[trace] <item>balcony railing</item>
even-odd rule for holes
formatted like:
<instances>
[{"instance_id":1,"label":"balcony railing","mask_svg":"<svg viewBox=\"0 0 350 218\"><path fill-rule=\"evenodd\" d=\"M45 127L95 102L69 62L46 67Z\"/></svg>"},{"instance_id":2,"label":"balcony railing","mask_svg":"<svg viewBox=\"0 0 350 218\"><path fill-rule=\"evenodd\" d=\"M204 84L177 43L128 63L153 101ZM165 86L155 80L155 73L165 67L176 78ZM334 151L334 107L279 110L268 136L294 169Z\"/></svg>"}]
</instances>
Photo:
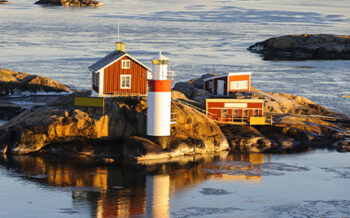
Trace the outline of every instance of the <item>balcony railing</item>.
<instances>
[{"instance_id":1,"label":"balcony railing","mask_svg":"<svg viewBox=\"0 0 350 218\"><path fill-rule=\"evenodd\" d=\"M171 124L175 124L177 120L177 115L179 115L175 112L171 112L171 117L170 122Z\"/></svg>"}]
</instances>

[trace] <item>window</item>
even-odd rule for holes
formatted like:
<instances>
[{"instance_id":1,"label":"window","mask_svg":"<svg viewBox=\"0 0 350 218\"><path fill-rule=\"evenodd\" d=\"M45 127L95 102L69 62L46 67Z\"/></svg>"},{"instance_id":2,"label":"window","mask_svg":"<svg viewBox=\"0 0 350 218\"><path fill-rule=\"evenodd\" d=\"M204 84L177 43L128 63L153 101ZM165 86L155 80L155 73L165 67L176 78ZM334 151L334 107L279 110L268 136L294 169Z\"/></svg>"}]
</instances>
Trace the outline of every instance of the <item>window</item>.
<instances>
[{"instance_id":1,"label":"window","mask_svg":"<svg viewBox=\"0 0 350 218\"><path fill-rule=\"evenodd\" d=\"M121 89L131 89L131 75L122 75L120 76L121 84Z\"/></svg>"},{"instance_id":2,"label":"window","mask_svg":"<svg viewBox=\"0 0 350 218\"><path fill-rule=\"evenodd\" d=\"M227 121L228 115L228 110L226 109L222 109L222 111L220 121Z\"/></svg>"},{"instance_id":3,"label":"window","mask_svg":"<svg viewBox=\"0 0 350 218\"><path fill-rule=\"evenodd\" d=\"M228 117L228 110L226 109L222 109L222 117L226 117L224 118Z\"/></svg>"},{"instance_id":4,"label":"window","mask_svg":"<svg viewBox=\"0 0 350 218\"><path fill-rule=\"evenodd\" d=\"M230 88L231 90L244 89L248 89L248 81L231 81L230 84Z\"/></svg>"},{"instance_id":5,"label":"window","mask_svg":"<svg viewBox=\"0 0 350 218\"><path fill-rule=\"evenodd\" d=\"M234 117L238 117L238 110L234 110L236 109L232 110L232 116Z\"/></svg>"},{"instance_id":6,"label":"window","mask_svg":"<svg viewBox=\"0 0 350 218\"><path fill-rule=\"evenodd\" d=\"M211 91L213 87L212 88L213 84L212 80L211 80L209 81L208 82L208 87Z\"/></svg>"},{"instance_id":7,"label":"window","mask_svg":"<svg viewBox=\"0 0 350 218\"><path fill-rule=\"evenodd\" d=\"M254 116L257 117L259 116L259 109L255 109L254 112Z\"/></svg>"},{"instance_id":8,"label":"window","mask_svg":"<svg viewBox=\"0 0 350 218\"><path fill-rule=\"evenodd\" d=\"M96 81L94 80L96 80L95 76L96 78L95 72L92 72L92 79L93 85L96 85Z\"/></svg>"},{"instance_id":9,"label":"window","mask_svg":"<svg viewBox=\"0 0 350 218\"><path fill-rule=\"evenodd\" d=\"M96 85L94 86L99 87L99 72L92 72L92 77L93 85Z\"/></svg>"},{"instance_id":10,"label":"window","mask_svg":"<svg viewBox=\"0 0 350 218\"><path fill-rule=\"evenodd\" d=\"M130 69L130 60L123 60L121 61L122 69Z\"/></svg>"}]
</instances>

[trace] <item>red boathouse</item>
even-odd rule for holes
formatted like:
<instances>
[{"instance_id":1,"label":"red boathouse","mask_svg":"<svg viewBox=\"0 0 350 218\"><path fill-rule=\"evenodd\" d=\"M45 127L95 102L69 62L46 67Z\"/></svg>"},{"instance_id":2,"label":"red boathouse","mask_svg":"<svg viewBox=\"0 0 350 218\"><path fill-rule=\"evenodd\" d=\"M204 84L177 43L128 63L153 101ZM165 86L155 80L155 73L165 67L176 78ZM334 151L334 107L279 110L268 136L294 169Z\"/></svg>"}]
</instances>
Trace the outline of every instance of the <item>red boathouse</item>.
<instances>
[{"instance_id":1,"label":"red boathouse","mask_svg":"<svg viewBox=\"0 0 350 218\"><path fill-rule=\"evenodd\" d=\"M117 49L89 67L89 69L92 73L92 96L104 97L123 96L142 96L147 95L148 88L147 83L147 77L149 77L151 73L151 69L146 66L136 59L129 54L125 52L125 44L121 42L117 42L116 45Z\"/></svg>"},{"instance_id":2,"label":"red boathouse","mask_svg":"<svg viewBox=\"0 0 350 218\"><path fill-rule=\"evenodd\" d=\"M241 91L250 91L251 85L251 72L240 72L238 73L229 73L222 75L215 76L204 79L204 88L207 92L208 91L214 95L223 96L227 96L230 92Z\"/></svg>"},{"instance_id":3,"label":"red boathouse","mask_svg":"<svg viewBox=\"0 0 350 218\"><path fill-rule=\"evenodd\" d=\"M206 115L210 118L216 121L225 123L240 124L244 124L251 123L251 118L255 117L254 118L254 123L257 125L265 125L265 119L260 119L264 117L264 99L206 99Z\"/></svg>"}]
</instances>

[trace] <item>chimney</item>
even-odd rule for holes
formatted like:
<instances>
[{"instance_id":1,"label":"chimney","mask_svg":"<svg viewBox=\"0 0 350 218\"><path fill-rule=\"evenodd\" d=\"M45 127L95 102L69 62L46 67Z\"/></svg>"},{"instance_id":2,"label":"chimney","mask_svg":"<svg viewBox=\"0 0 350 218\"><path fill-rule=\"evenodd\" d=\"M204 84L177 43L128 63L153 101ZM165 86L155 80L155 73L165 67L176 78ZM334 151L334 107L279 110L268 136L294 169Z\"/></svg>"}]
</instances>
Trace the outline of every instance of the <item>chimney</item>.
<instances>
[{"instance_id":1,"label":"chimney","mask_svg":"<svg viewBox=\"0 0 350 218\"><path fill-rule=\"evenodd\" d=\"M125 44L121 42L117 41L119 42L116 42L116 50L119 51L125 52Z\"/></svg>"}]
</instances>

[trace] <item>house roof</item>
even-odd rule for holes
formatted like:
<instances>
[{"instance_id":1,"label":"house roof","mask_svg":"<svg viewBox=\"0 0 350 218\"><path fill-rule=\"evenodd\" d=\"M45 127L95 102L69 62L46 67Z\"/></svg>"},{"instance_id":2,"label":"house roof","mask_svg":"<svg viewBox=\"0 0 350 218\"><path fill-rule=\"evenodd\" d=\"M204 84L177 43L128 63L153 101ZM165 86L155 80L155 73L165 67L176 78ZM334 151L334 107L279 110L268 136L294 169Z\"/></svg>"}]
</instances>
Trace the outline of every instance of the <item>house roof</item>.
<instances>
[{"instance_id":1,"label":"house roof","mask_svg":"<svg viewBox=\"0 0 350 218\"><path fill-rule=\"evenodd\" d=\"M218 78L226 77L234 75L251 75L251 72L231 72L229 73L223 74L210 77L204 79L202 80L206 81Z\"/></svg>"},{"instance_id":2,"label":"house roof","mask_svg":"<svg viewBox=\"0 0 350 218\"><path fill-rule=\"evenodd\" d=\"M93 71L97 71L108 66L113 63L117 61L123 57L126 56L128 57L139 64L145 68L150 71L152 71L150 68L143 64L139 61L127 53L119 50L115 50L95 63L90 66L89 65L89 69Z\"/></svg>"}]
</instances>

